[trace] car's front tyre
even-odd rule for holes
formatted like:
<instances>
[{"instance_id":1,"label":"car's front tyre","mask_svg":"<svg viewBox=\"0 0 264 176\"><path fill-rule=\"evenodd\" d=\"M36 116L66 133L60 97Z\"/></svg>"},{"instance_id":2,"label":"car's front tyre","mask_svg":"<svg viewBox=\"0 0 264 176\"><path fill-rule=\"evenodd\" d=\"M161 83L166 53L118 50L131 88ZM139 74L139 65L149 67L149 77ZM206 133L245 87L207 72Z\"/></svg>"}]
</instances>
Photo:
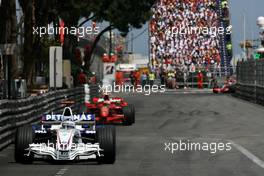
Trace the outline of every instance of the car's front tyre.
<instances>
[{"instance_id":1,"label":"car's front tyre","mask_svg":"<svg viewBox=\"0 0 264 176\"><path fill-rule=\"evenodd\" d=\"M128 125L126 126L131 125L132 125L133 121L133 113L131 107L127 106L123 107L122 109L124 116L123 125Z\"/></svg>"},{"instance_id":2,"label":"car's front tyre","mask_svg":"<svg viewBox=\"0 0 264 176\"><path fill-rule=\"evenodd\" d=\"M16 132L15 137L15 161L21 163L25 164L29 164L33 162L34 157L33 154L26 156L27 153L28 155L28 151L24 149L30 148L29 147L29 144L32 144L34 140L34 135L32 127L30 125L26 125L26 126L19 127Z\"/></svg>"},{"instance_id":3,"label":"car's front tyre","mask_svg":"<svg viewBox=\"0 0 264 176\"><path fill-rule=\"evenodd\" d=\"M132 123L135 123L135 108L133 104L130 104L129 107L131 110L132 119Z\"/></svg>"},{"instance_id":4,"label":"car's front tyre","mask_svg":"<svg viewBox=\"0 0 264 176\"><path fill-rule=\"evenodd\" d=\"M98 158L99 162L99 163L112 164L115 162L116 156L116 134L115 127L111 125L105 125L107 126L103 126L97 127L96 131L96 135L97 141L98 142L101 149L103 149L103 156L102 156Z\"/></svg>"}]
</instances>

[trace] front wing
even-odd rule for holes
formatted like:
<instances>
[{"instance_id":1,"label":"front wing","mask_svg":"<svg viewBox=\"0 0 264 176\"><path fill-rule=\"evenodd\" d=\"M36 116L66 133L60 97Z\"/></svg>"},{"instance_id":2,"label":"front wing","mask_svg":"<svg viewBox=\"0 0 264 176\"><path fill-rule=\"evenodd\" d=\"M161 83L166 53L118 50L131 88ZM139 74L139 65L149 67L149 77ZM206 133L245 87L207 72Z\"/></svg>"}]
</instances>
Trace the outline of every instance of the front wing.
<instances>
[{"instance_id":1,"label":"front wing","mask_svg":"<svg viewBox=\"0 0 264 176\"><path fill-rule=\"evenodd\" d=\"M102 154L103 149L100 149L99 144L100 143L90 144L78 143L75 147L68 151L64 150L57 150L55 146L43 144L36 144L32 143L34 144L30 144L28 150L28 154L25 155L29 156L30 154L34 154L41 157L49 156L53 158L55 160L75 160L94 159L98 156L99 158Z\"/></svg>"}]
</instances>

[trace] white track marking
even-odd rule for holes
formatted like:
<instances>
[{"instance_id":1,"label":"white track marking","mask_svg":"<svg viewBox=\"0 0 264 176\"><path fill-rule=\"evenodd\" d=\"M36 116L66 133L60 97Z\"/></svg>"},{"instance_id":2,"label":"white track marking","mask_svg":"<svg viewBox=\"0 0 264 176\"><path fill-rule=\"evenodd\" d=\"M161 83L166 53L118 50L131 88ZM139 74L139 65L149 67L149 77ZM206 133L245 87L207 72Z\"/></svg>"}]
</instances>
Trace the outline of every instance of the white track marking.
<instances>
[{"instance_id":1,"label":"white track marking","mask_svg":"<svg viewBox=\"0 0 264 176\"><path fill-rule=\"evenodd\" d=\"M68 169L69 168L63 168L59 170L55 175L56 176L61 176L65 174Z\"/></svg>"},{"instance_id":2,"label":"white track marking","mask_svg":"<svg viewBox=\"0 0 264 176\"><path fill-rule=\"evenodd\" d=\"M156 93L159 94L213 94L213 92L205 91L206 92L192 91L178 91L180 92L176 91L172 92L174 91L166 91L162 93Z\"/></svg>"},{"instance_id":3,"label":"white track marking","mask_svg":"<svg viewBox=\"0 0 264 176\"><path fill-rule=\"evenodd\" d=\"M264 168L264 163L263 161L253 154L248 150L242 146L238 144L237 144L231 140L229 140L234 147L248 158L254 162L256 164L262 168Z\"/></svg>"},{"instance_id":4,"label":"white track marking","mask_svg":"<svg viewBox=\"0 0 264 176\"><path fill-rule=\"evenodd\" d=\"M220 140L224 140L231 143L232 145L233 146L240 152L244 155L254 163L258 165L259 167L264 168L264 161L263 161L258 157L256 156L248 150L242 146L238 144L231 140L219 139L215 138L199 137L200 138L192 139L194 141L199 139ZM189 139L191 138L181 137L173 137L174 140L185 139ZM255 136L257 135L253 135L251 136Z\"/></svg>"}]
</instances>

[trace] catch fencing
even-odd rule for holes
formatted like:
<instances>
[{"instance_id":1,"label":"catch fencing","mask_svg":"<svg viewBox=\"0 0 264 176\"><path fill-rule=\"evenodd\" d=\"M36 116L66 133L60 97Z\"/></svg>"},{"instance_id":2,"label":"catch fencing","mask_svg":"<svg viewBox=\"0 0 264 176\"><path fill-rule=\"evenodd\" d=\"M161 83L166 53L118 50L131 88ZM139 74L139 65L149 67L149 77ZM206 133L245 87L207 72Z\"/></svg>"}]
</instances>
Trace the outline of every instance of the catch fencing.
<instances>
[{"instance_id":1,"label":"catch fencing","mask_svg":"<svg viewBox=\"0 0 264 176\"><path fill-rule=\"evenodd\" d=\"M204 88L214 88L213 79L214 78L219 86L223 85L227 77L225 69L226 70L227 68L230 72L234 73L236 69L235 67L219 67L217 68L211 67L207 70L203 68L201 69L198 68L196 72L193 73L187 72L185 75L183 71L181 71L177 70L176 73L176 84L181 88L186 87L193 88L197 88L198 86L198 70L201 70L201 72L203 75L202 83ZM233 75L229 75L227 76L231 76Z\"/></svg>"},{"instance_id":2,"label":"catch fencing","mask_svg":"<svg viewBox=\"0 0 264 176\"><path fill-rule=\"evenodd\" d=\"M79 109L80 105L84 102L85 95L91 97L97 96L98 92L98 85L90 85L86 87L86 94L84 87L80 87L76 88L53 91L37 96L27 98L23 99L13 100L1 100L0 103L0 150L12 143L14 140L14 133L18 127L26 124L30 124L36 122L40 120L42 115L53 112L54 113L62 113L63 108L66 106L70 106L74 113L79 113Z\"/></svg>"},{"instance_id":3,"label":"catch fencing","mask_svg":"<svg viewBox=\"0 0 264 176\"><path fill-rule=\"evenodd\" d=\"M264 59L260 59L262 60L250 60L242 62L238 62L237 67L237 81L235 97L236 96L253 102L264 105Z\"/></svg>"}]
</instances>

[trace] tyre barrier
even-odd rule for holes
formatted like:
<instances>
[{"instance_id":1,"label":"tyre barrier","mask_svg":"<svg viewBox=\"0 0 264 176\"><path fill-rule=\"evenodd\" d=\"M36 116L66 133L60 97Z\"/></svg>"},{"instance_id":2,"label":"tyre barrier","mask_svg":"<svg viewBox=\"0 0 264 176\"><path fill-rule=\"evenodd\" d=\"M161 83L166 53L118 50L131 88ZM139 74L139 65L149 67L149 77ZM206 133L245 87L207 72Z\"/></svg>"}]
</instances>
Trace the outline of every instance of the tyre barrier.
<instances>
[{"instance_id":1,"label":"tyre barrier","mask_svg":"<svg viewBox=\"0 0 264 176\"><path fill-rule=\"evenodd\" d=\"M79 88L66 89L54 91L49 92L38 96L25 98L26 99L10 100L4 100L0 102L0 150L4 148L13 142L14 142L14 133L17 128L21 126L26 124L30 124L36 122L40 120L41 115L52 112L55 113L62 113L63 108L66 106L70 106L74 112L78 113L78 108L80 104L84 102L85 92L83 87L77 87ZM70 100L75 103L68 105L63 102L66 100ZM94 94L96 86L90 86L94 88L93 92Z\"/></svg>"}]
</instances>

